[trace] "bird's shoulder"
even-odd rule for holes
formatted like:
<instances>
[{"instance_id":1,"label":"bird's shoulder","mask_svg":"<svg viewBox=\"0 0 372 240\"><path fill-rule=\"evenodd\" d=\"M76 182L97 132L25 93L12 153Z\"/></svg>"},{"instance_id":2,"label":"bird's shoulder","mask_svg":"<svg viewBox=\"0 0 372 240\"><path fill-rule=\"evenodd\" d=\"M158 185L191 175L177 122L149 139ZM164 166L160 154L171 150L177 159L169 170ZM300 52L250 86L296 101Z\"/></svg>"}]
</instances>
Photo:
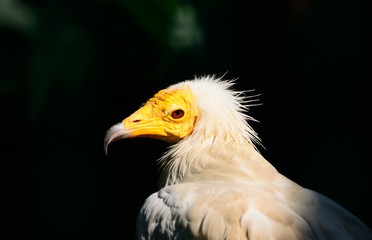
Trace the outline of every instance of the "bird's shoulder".
<instances>
[{"instance_id":1,"label":"bird's shoulder","mask_svg":"<svg viewBox=\"0 0 372 240\"><path fill-rule=\"evenodd\" d=\"M279 175L278 179L271 185L258 181L244 181L238 177L234 180L211 174L211 176L202 176L177 184L166 186L147 198L138 216L137 229L138 239L192 239L196 238L209 239L284 239L292 240L297 239L354 239L371 240L372 236L369 228L354 216L335 202L323 195L300 186L288 179Z\"/></svg>"},{"instance_id":2,"label":"bird's shoulder","mask_svg":"<svg viewBox=\"0 0 372 240\"><path fill-rule=\"evenodd\" d=\"M311 232L306 222L294 211L288 205L285 198L269 187L264 187L263 183L238 180L239 178L234 181L217 177L209 176L200 181L193 179L182 183L164 187L147 198L138 216L138 234L146 239L150 236L156 236L163 239L188 239L198 237L209 239L248 239L258 239L264 237L264 239L276 239L281 236L285 239L300 239L301 232Z\"/></svg>"}]
</instances>

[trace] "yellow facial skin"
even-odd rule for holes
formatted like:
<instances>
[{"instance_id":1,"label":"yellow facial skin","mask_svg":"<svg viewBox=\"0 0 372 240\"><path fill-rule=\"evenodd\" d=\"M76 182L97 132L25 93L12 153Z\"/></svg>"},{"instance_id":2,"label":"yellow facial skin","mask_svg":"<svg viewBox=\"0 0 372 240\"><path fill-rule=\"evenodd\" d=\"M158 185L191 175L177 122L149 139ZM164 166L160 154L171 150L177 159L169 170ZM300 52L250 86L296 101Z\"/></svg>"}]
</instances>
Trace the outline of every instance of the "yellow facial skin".
<instances>
[{"instance_id":1,"label":"yellow facial skin","mask_svg":"<svg viewBox=\"0 0 372 240\"><path fill-rule=\"evenodd\" d=\"M122 121L123 126L130 133L126 136L129 138L138 137L146 137L158 139L166 141L170 143L174 143L179 141L192 133L195 124L199 117L199 111L195 103L195 99L191 91L188 87L181 88L183 89L169 90L165 89L160 91L147 101L144 106Z\"/></svg>"}]
</instances>

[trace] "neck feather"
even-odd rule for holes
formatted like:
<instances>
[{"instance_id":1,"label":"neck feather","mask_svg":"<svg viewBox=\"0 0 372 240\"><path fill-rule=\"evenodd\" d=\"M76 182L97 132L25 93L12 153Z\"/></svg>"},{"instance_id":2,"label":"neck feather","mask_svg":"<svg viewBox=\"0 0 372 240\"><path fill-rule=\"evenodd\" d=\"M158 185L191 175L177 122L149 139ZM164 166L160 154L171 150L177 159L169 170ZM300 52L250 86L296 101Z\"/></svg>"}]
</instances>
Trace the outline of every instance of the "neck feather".
<instances>
[{"instance_id":1,"label":"neck feather","mask_svg":"<svg viewBox=\"0 0 372 240\"><path fill-rule=\"evenodd\" d=\"M199 119L191 135L171 146L164 156L159 160L163 171L161 178L162 184L167 185L177 183L187 176L207 170L207 169L220 167L221 165L233 162L234 158L230 155L242 148L255 148L255 144L260 144L260 140L255 132L247 122L254 119L244 113L248 110L248 107L255 105L257 95L253 96L244 96L245 92L232 90L231 88L234 84L233 80L228 81L214 78L213 76L200 78L192 81L185 81L172 86L169 88L179 88L185 85L190 87L196 99L200 113Z\"/></svg>"}]
</instances>

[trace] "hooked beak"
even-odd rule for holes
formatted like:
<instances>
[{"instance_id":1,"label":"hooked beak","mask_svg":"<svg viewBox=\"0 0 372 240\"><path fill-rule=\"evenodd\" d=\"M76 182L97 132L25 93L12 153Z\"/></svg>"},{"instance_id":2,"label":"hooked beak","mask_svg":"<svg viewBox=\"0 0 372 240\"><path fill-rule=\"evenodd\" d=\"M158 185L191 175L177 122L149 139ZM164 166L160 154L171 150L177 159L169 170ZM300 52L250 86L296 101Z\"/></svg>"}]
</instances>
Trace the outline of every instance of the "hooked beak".
<instances>
[{"instance_id":1,"label":"hooked beak","mask_svg":"<svg viewBox=\"0 0 372 240\"><path fill-rule=\"evenodd\" d=\"M110 143L117 141L121 139L128 138L130 135L130 131L124 128L124 126L122 122L121 122L112 126L106 133L104 140L104 148L106 155L108 154L107 150Z\"/></svg>"},{"instance_id":2,"label":"hooked beak","mask_svg":"<svg viewBox=\"0 0 372 240\"><path fill-rule=\"evenodd\" d=\"M126 138L145 137L161 139L165 140L169 139L168 134L164 127L164 122L159 114L155 112L150 104L146 104L146 105L139 109L121 122L111 127L107 132L104 141L104 149L107 156L108 145L113 142L122 139Z\"/></svg>"}]
</instances>

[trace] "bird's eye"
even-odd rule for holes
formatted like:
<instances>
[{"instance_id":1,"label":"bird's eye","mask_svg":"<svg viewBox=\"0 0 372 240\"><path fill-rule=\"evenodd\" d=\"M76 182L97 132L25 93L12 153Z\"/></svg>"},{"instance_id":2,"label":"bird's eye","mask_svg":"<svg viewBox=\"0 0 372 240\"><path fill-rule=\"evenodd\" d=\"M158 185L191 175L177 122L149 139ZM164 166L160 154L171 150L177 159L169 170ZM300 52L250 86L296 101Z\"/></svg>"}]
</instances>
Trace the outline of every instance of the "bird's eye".
<instances>
[{"instance_id":1,"label":"bird's eye","mask_svg":"<svg viewBox=\"0 0 372 240\"><path fill-rule=\"evenodd\" d=\"M171 117L174 119L179 119L183 117L184 115L184 111L180 109L176 110L171 113Z\"/></svg>"}]
</instances>

